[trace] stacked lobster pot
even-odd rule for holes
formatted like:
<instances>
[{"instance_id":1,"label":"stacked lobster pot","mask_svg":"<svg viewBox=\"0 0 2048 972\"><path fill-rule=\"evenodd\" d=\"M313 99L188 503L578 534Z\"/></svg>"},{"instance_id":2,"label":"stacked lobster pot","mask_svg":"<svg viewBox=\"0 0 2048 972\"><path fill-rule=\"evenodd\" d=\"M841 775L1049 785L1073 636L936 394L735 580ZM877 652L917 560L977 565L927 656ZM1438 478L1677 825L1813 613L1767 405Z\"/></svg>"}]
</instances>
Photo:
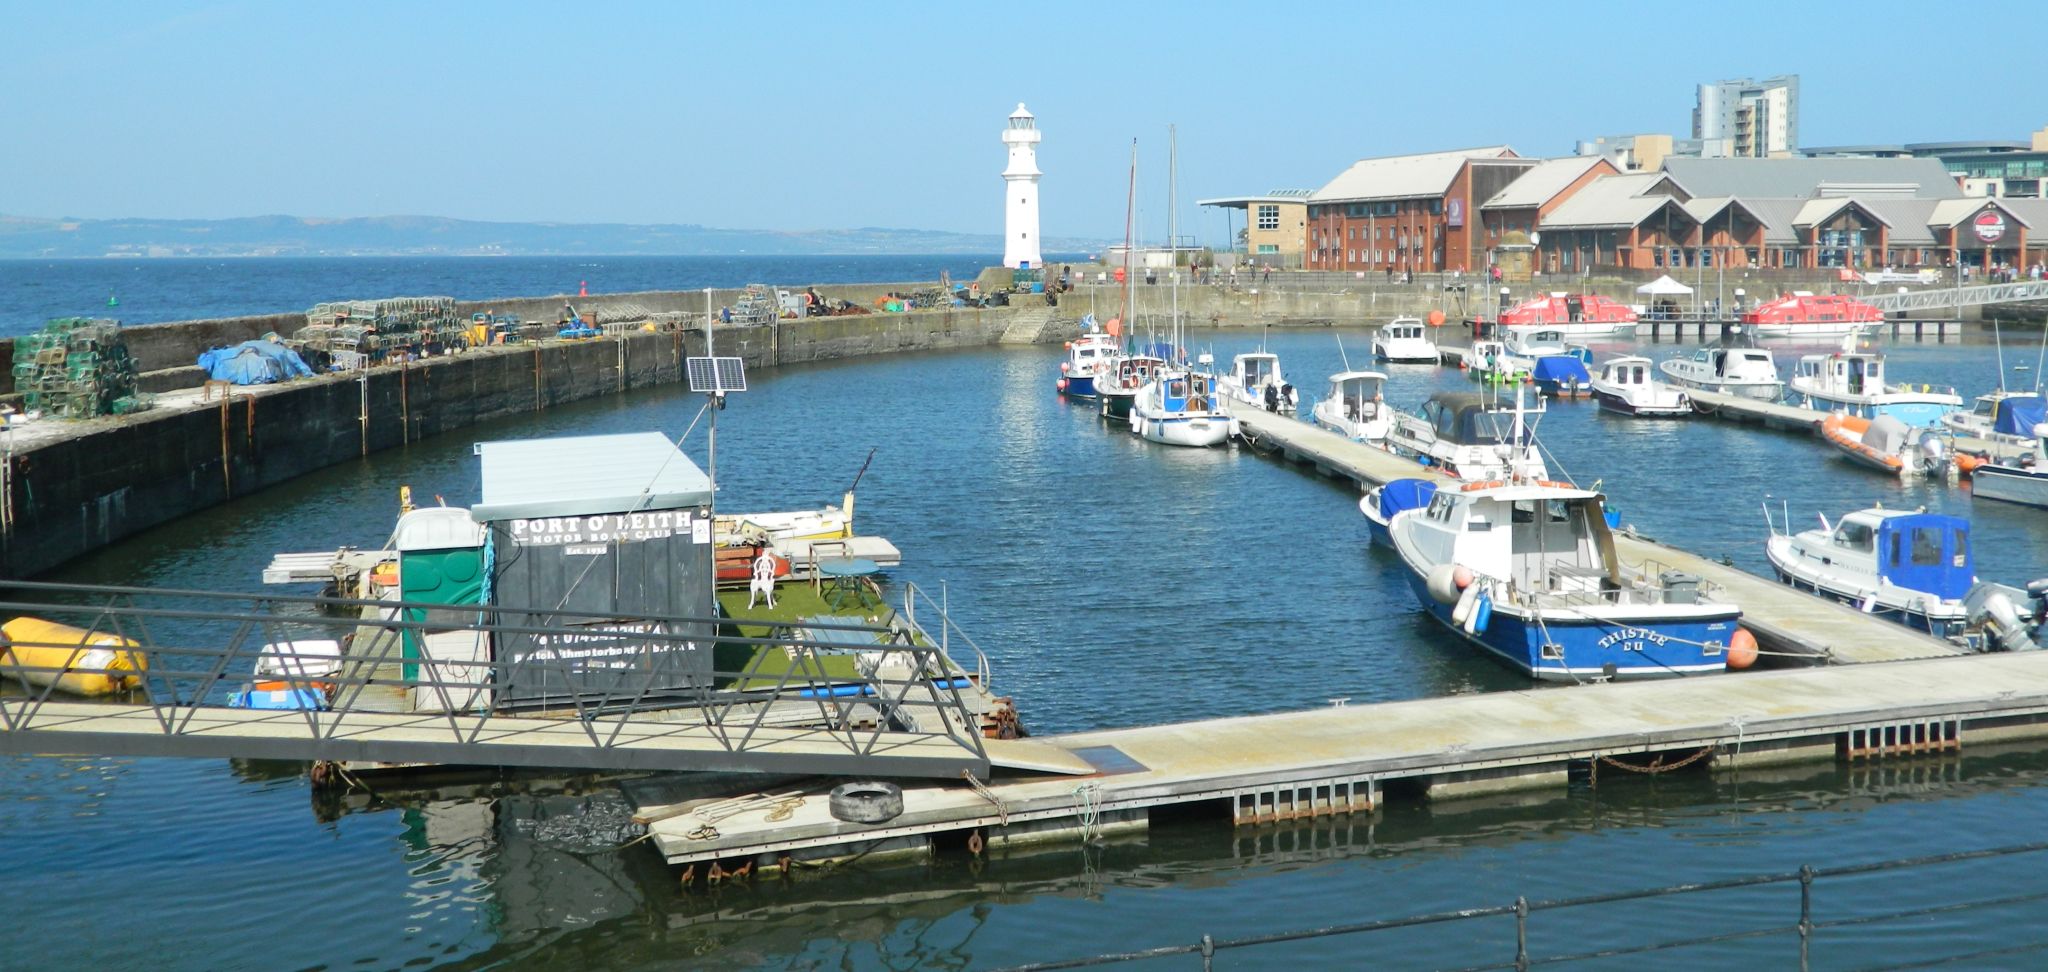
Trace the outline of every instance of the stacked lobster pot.
<instances>
[{"instance_id":1,"label":"stacked lobster pot","mask_svg":"<svg viewBox=\"0 0 2048 972\"><path fill-rule=\"evenodd\" d=\"M23 396L23 409L61 417L80 418L111 414L124 414L148 408L148 400L136 392L137 370L117 321L105 319L64 318L52 320L41 330L15 339L13 374L16 388Z\"/></svg>"},{"instance_id":2,"label":"stacked lobster pot","mask_svg":"<svg viewBox=\"0 0 2048 972\"><path fill-rule=\"evenodd\" d=\"M467 322L457 316L455 299L448 297L409 297L320 303L307 312L308 325L295 334L290 344L302 354L347 371L379 363L388 359L411 358L441 353L460 346Z\"/></svg>"}]
</instances>

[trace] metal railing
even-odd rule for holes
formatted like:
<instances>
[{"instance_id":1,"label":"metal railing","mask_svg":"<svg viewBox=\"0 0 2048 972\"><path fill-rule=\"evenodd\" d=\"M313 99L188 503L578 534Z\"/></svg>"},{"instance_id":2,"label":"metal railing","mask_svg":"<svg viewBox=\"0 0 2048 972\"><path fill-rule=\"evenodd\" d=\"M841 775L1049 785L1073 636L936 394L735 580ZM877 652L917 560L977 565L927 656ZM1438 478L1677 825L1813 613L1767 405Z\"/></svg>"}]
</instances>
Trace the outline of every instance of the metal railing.
<instances>
[{"instance_id":1,"label":"metal railing","mask_svg":"<svg viewBox=\"0 0 2048 972\"><path fill-rule=\"evenodd\" d=\"M569 766L635 762L615 751L665 736L726 757L772 755L790 736L770 730L801 729L806 754L825 752L836 773L909 742L945 742L961 760L986 772L987 753L961 690L966 679L942 650L894 626L657 615L630 617L566 610L81 585L15 581L6 587L46 600L0 600L0 612L69 624L72 630L0 640L0 680L25 686L0 695L0 749L27 752L74 751L79 720L125 717L123 750L145 755L216 755L228 712L298 758L317 759L344 740L355 754L380 748L365 726L381 717L404 716L395 725L468 763L534 765L543 751L508 753L545 735ZM289 703L272 709L251 705L248 693L260 683L284 694ZM575 727L583 745L562 749L562 727ZM745 653L745 662L721 669L720 651ZM738 635L734 623L769 629L762 638ZM155 732L140 732L135 717L146 713ZM714 759L710 769L756 761ZM72 693L83 688L103 697L85 701ZM468 651L443 651L452 641Z\"/></svg>"},{"instance_id":2,"label":"metal railing","mask_svg":"<svg viewBox=\"0 0 2048 972\"><path fill-rule=\"evenodd\" d=\"M975 655L977 685L990 690L991 669L985 652L972 638L952 620L947 603L934 603L930 597L913 582L905 581L903 585L904 616L909 624L922 630L917 619L917 604L924 603L929 610L936 611L940 619L939 634L941 652L950 658L952 636L957 635ZM949 603L949 597L942 586L942 595Z\"/></svg>"},{"instance_id":3,"label":"metal railing","mask_svg":"<svg viewBox=\"0 0 2048 972\"><path fill-rule=\"evenodd\" d=\"M2048 900L2048 890L1965 901L1946 901L1872 914L1819 920L1815 913L1815 889L1820 881L2048 851L2048 842L1832 867L1803 866L1795 870L1564 898L1530 900L1522 896L1509 903L1233 938L1203 937L1195 942L1009 967L999 972L1050 972L1180 956L1200 956L1204 972L1213 972L1217 953L1323 938L1506 917L1514 918L1514 958L1496 963L1464 967L1464 972L1510 969L1581 962L1777 936L1797 935L1799 969L1808 969L1815 933L1824 929L1856 927ZM1637 944L1546 955L1533 955L1528 941L1532 916L1544 913L1729 890L1789 885L1799 887L1797 921L1703 935L1660 939ZM1963 955L1941 956L1940 963L1962 962L2025 951L2048 950L2048 942L2035 942L2016 948L2009 946Z\"/></svg>"}]
</instances>

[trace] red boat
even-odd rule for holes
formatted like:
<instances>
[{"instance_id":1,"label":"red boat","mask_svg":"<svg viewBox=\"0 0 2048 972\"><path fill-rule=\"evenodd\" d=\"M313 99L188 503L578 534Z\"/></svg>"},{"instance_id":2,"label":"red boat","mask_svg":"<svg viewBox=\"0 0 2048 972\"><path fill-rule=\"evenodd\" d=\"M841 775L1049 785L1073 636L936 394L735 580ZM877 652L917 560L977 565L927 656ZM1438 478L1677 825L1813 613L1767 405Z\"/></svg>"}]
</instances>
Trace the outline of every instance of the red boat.
<instances>
[{"instance_id":1,"label":"red boat","mask_svg":"<svg viewBox=\"0 0 2048 972\"><path fill-rule=\"evenodd\" d=\"M1816 295L1806 292L1796 292L1761 304L1741 316L1742 323L1751 327L1758 335L1779 336L1839 336L1884 321L1883 311L1846 295Z\"/></svg>"},{"instance_id":2,"label":"red boat","mask_svg":"<svg viewBox=\"0 0 2048 972\"><path fill-rule=\"evenodd\" d=\"M742 544L731 546L721 546L716 549L716 581L722 585L744 585L751 581L754 563L768 547L764 544ZM785 557L773 554L775 570L774 576L779 580L788 576L792 568L791 562Z\"/></svg>"},{"instance_id":3,"label":"red boat","mask_svg":"<svg viewBox=\"0 0 2048 972\"><path fill-rule=\"evenodd\" d=\"M1627 305L1597 294L1568 294L1559 292L1531 299L1501 313L1498 323L1508 326L1542 326L1547 330L1557 330L1567 336L1608 335L1632 332L1638 320L1638 314Z\"/></svg>"}]
</instances>

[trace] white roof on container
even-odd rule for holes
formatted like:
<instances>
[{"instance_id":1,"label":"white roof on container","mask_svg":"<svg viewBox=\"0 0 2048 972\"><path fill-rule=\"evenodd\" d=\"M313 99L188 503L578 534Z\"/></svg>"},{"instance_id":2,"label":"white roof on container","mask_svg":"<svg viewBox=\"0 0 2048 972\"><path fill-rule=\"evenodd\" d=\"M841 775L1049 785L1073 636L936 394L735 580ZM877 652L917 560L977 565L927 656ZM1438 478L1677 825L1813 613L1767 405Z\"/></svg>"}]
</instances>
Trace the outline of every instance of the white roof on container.
<instances>
[{"instance_id":1,"label":"white roof on container","mask_svg":"<svg viewBox=\"0 0 2048 972\"><path fill-rule=\"evenodd\" d=\"M482 459L482 499L470 512L478 522L539 517L603 514L709 506L712 500L709 479L664 433L651 432L487 442L477 446Z\"/></svg>"},{"instance_id":2,"label":"white roof on container","mask_svg":"<svg viewBox=\"0 0 2048 972\"><path fill-rule=\"evenodd\" d=\"M1433 153L1364 159L1355 163L1310 196L1311 201L1355 201L1442 196L1467 159L1516 158L1506 144Z\"/></svg>"},{"instance_id":3,"label":"white roof on container","mask_svg":"<svg viewBox=\"0 0 2048 972\"><path fill-rule=\"evenodd\" d=\"M1600 156L1575 156L1542 161L1525 172L1481 205L1482 209L1529 207L1540 206L1547 203L1590 169L1604 161Z\"/></svg>"}]
</instances>

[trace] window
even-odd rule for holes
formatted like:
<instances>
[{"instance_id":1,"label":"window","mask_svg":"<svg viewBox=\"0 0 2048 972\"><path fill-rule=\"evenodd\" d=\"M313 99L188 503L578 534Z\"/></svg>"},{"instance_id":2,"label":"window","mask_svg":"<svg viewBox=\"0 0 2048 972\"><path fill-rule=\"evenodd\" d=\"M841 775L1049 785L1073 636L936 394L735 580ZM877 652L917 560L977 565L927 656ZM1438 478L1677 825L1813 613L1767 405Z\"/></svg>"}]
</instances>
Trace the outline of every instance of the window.
<instances>
[{"instance_id":1,"label":"window","mask_svg":"<svg viewBox=\"0 0 2048 972\"><path fill-rule=\"evenodd\" d=\"M1852 522L1845 522L1838 526L1833 537L1833 542L1835 546L1857 551L1870 552L1874 547L1874 536L1872 528L1868 524Z\"/></svg>"},{"instance_id":2,"label":"window","mask_svg":"<svg viewBox=\"0 0 2048 972\"><path fill-rule=\"evenodd\" d=\"M1443 201L1440 199L1433 199L1428 202L1427 212L1431 215L1441 215L1443 210Z\"/></svg>"},{"instance_id":3,"label":"window","mask_svg":"<svg viewBox=\"0 0 2048 972\"><path fill-rule=\"evenodd\" d=\"M1257 207L1257 229L1264 231L1279 230L1279 208L1277 204L1262 204Z\"/></svg>"},{"instance_id":4,"label":"window","mask_svg":"<svg viewBox=\"0 0 2048 972\"><path fill-rule=\"evenodd\" d=\"M1277 244L1259 244L1257 247L1257 252L1262 254L1279 252Z\"/></svg>"},{"instance_id":5,"label":"window","mask_svg":"<svg viewBox=\"0 0 2048 972\"><path fill-rule=\"evenodd\" d=\"M1942 556L1942 531L1938 528L1926 527L1912 529L1911 546L1911 563L1916 566L1937 566L1941 564Z\"/></svg>"}]
</instances>

